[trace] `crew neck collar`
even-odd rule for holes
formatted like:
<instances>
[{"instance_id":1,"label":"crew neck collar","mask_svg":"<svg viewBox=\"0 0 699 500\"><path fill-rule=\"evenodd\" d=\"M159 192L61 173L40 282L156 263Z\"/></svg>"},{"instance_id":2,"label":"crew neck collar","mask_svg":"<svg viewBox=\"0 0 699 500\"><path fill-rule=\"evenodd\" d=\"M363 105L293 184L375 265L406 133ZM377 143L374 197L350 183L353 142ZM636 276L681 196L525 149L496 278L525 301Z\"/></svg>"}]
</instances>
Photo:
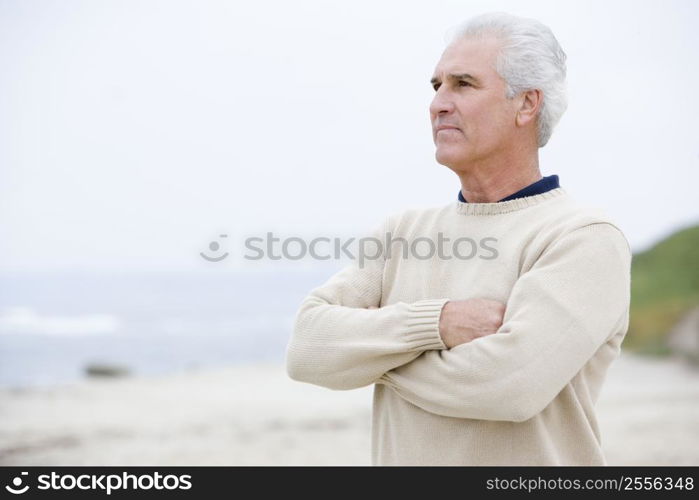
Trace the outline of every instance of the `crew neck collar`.
<instances>
[{"instance_id":1,"label":"crew neck collar","mask_svg":"<svg viewBox=\"0 0 699 500\"><path fill-rule=\"evenodd\" d=\"M516 211L537 205L550 200L564 197L568 194L563 188L559 187L545 192L529 196L520 197L504 201L484 203L471 203L456 201L455 207L457 212L464 215L494 215Z\"/></svg>"}]
</instances>

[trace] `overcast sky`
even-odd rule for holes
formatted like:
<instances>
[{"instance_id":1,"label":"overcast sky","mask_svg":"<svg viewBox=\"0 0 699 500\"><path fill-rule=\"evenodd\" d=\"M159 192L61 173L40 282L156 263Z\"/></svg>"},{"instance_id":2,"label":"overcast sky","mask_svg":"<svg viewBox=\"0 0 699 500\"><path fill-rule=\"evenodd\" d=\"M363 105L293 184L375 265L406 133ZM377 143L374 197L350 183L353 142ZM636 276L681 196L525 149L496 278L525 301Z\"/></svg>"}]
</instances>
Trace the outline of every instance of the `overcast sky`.
<instances>
[{"instance_id":1,"label":"overcast sky","mask_svg":"<svg viewBox=\"0 0 699 500\"><path fill-rule=\"evenodd\" d=\"M221 233L229 234L228 244L240 246L241 237L275 231L282 235L351 235L373 226L386 215L408 208L441 205L455 200L460 186L455 174L435 161L427 109L433 93L428 81L443 48L445 31L471 16L496 9L538 19L551 27L568 56L569 107L539 159L543 175L559 174L562 186L582 202L603 207L624 231L636 251L680 227L699 222L699 138L697 122L699 115L699 3L694 1L412 1L293 2L133 1L0 1L0 269L91 268L201 268L200 253Z\"/></svg>"}]
</instances>

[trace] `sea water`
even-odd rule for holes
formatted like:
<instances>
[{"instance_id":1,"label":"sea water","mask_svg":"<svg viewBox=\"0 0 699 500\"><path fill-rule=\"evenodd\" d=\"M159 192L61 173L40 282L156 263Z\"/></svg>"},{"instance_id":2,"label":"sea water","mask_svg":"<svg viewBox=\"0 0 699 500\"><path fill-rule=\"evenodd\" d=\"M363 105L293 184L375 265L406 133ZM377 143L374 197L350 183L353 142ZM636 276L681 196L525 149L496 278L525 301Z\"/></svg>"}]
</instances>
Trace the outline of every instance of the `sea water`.
<instances>
[{"instance_id":1,"label":"sea water","mask_svg":"<svg viewBox=\"0 0 699 500\"><path fill-rule=\"evenodd\" d=\"M42 386L69 382L86 377L86 367L91 364L122 367L134 374L160 374L246 362L283 362L285 349L293 328L294 317L300 303L312 288L321 284L338 269L325 267L316 269L258 270L198 272L107 272L103 271L3 272L0 276L0 387Z\"/></svg>"}]
</instances>

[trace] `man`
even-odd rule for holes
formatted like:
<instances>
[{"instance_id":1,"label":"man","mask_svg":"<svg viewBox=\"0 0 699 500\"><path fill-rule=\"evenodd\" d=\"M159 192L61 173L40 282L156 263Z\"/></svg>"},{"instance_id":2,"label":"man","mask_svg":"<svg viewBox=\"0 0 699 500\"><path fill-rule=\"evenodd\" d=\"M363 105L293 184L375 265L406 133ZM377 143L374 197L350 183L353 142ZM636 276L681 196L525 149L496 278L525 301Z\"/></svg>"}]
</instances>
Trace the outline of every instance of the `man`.
<instances>
[{"instance_id":1,"label":"man","mask_svg":"<svg viewBox=\"0 0 699 500\"><path fill-rule=\"evenodd\" d=\"M310 293L301 304L287 352L287 372L293 379L336 389L352 389L374 384L372 427L372 461L378 465L606 465L594 408L607 369L619 353L628 325L631 253L624 235L603 213L578 206L558 184L557 176L541 177L537 149L545 145L565 108L565 55L550 30L537 21L501 14L488 14L471 20L456 33L436 66L432 81L435 93L430 109L437 161L454 171L462 182L458 200L441 207L392 214L372 234L380 240L427 238L434 243L441 237L453 242L452 254L418 258L385 251L381 258L348 266ZM456 245L466 240L477 243L473 253Z\"/></svg>"}]
</instances>

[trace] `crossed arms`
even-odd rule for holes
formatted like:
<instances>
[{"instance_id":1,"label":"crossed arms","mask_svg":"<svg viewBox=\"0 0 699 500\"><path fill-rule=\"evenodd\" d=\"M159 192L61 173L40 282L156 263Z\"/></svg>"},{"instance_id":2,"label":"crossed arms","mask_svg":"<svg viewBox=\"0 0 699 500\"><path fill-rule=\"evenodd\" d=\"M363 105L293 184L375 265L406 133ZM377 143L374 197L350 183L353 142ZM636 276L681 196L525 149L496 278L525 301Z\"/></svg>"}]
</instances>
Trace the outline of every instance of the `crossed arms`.
<instances>
[{"instance_id":1,"label":"crossed arms","mask_svg":"<svg viewBox=\"0 0 699 500\"><path fill-rule=\"evenodd\" d=\"M384 261L372 261L362 268L350 265L313 290L300 306L287 352L287 372L292 379L335 389L353 389L376 383L388 385L403 398L429 412L454 417L521 422L529 419L545 408L603 344L616 334L623 334L628 315L631 256L625 238L614 225L606 223L594 223L571 231L548 246L532 267L517 280L503 309L498 310L494 301L452 301L448 298L431 298L410 303L400 302L380 307Z\"/></svg>"}]
</instances>

